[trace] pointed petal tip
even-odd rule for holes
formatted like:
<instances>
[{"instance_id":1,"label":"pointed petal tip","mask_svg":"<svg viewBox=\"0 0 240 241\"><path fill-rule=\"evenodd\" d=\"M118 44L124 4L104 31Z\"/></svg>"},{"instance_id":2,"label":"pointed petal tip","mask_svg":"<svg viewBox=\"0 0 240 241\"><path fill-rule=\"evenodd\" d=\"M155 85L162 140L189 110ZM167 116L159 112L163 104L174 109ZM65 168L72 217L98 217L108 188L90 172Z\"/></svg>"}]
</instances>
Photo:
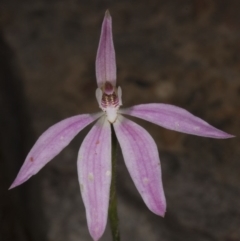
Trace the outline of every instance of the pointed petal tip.
<instances>
[{"instance_id":1,"label":"pointed petal tip","mask_svg":"<svg viewBox=\"0 0 240 241\"><path fill-rule=\"evenodd\" d=\"M17 186L19 186L13 182L12 185L7 189L10 190L16 187Z\"/></svg>"},{"instance_id":2,"label":"pointed petal tip","mask_svg":"<svg viewBox=\"0 0 240 241\"><path fill-rule=\"evenodd\" d=\"M95 227L90 227L89 230L89 232L94 241L98 241L102 236L105 230L105 226L103 229L101 227L100 229Z\"/></svg>"},{"instance_id":3,"label":"pointed petal tip","mask_svg":"<svg viewBox=\"0 0 240 241\"><path fill-rule=\"evenodd\" d=\"M10 190L22 184L30 178L31 177L25 177L20 175L19 174L11 185L8 190ZM21 178L23 179L20 179Z\"/></svg>"},{"instance_id":4,"label":"pointed petal tip","mask_svg":"<svg viewBox=\"0 0 240 241\"><path fill-rule=\"evenodd\" d=\"M157 213L156 214L164 218L166 213L166 209L162 210L161 210Z\"/></svg>"},{"instance_id":5,"label":"pointed petal tip","mask_svg":"<svg viewBox=\"0 0 240 241\"><path fill-rule=\"evenodd\" d=\"M159 205L161 206L156 207L156 206L151 208L149 205L148 208L151 209L149 210L155 214L164 218L164 217L166 213L166 202L162 204Z\"/></svg>"},{"instance_id":6,"label":"pointed petal tip","mask_svg":"<svg viewBox=\"0 0 240 241\"><path fill-rule=\"evenodd\" d=\"M211 137L217 139L227 139L236 137L236 136L229 134L218 129L215 130L217 130L215 135L209 137Z\"/></svg>"},{"instance_id":7,"label":"pointed petal tip","mask_svg":"<svg viewBox=\"0 0 240 241\"><path fill-rule=\"evenodd\" d=\"M165 211L162 211L158 212L152 212L155 214L162 217L163 219L165 216L166 212ZM151 211L152 211L152 210L151 209Z\"/></svg>"},{"instance_id":8,"label":"pointed petal tip","mask_svg":"<svg viewBox=\"0 0 240 241\"><path fill-rule=\"evenodd\" d=\"M98 235L100 234L92 233L90 233L92 238L93 238L94 241L97 241L101 238L102 234Z\"/></svg>"},{"instance_id":9,"label":"pointed petal tip","mask_svg":"<svg viewBox=\"0 0 240 241\"><path fill-rule=\"evenodd\" d=\"M105 17L107 18L111 18L110 11L107 9L105 13Z\"/></svg>"},{"instance_id":10,"label":"pointed petal tip","mask_svg":"<svg viewBox=\"0 0 240 241\"><path fill-rule=\"evenodd\" d=\"M226 139L231 138L235 138L236 136L226 133L226 138L225 136Z\"/></svg>"}]
</instances>

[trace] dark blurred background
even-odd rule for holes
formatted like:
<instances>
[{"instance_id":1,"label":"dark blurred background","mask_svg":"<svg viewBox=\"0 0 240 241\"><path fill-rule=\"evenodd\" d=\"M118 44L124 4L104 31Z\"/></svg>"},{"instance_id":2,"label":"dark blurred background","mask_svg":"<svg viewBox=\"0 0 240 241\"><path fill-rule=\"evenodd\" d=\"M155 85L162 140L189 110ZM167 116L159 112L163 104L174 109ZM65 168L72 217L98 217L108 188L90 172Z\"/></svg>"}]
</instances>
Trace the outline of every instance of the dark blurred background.
<instances>
[{"instance_id":1,"label":"dark blurred background","mask_svg":"<svg viewBox=\"0 0 240 241\"><path fill-rule=\"evenodd\" d=\"M78 114L99 111L95 96L95 59L104 12L109 9L113 18L113 33L117 59L118 83L123 88L123 103L125 107L141 103L159 102L173 104L184 108L220 129L235 135L240 135L240 7L240 0L163 0L133 1L27 0L1 0L0 7L0 241L90 241L84 210L80 194L76 166L77 153L82 140L89 129L84 130L63 152L26 183L12 191L7 190L14 179L28 152L40 134L50 126L67 117ZM118 198L122 240L177 241L240 241L240 137L226 140L218 140L187 135L167 130L142 121L141 124L149 131L156 141L160 151L164 185L168 206L166 215L164 219L153 214L147 209L132 183L119 152L118 169ZM109 227L101 240L111 241Z\"/></svg>"}]
</instances>

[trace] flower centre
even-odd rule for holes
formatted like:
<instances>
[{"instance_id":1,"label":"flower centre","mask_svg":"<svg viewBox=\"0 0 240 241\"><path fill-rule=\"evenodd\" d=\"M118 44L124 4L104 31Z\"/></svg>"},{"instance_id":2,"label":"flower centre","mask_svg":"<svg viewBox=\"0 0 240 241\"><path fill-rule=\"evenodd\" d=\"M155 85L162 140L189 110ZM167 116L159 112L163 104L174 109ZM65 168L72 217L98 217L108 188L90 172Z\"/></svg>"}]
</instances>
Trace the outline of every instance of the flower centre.
<instances>
[{"instance_id":1,"label":"flower centre","mask_svg":"<svg viewBox=\"0 0 240 241\"><path fill-rule=\"evenodd\" d=\"M106 82L102 88L98 88L96 91L96 96L99 106L106 114L109 122L114 123L117 118L117 112L119 108L122 104L121 96L122 94L121 89L119 86L117 90L110 82Z\"/></svg>"},{"instance_id":2,"label":"flower centre","mask_svg":"<svg viewBox=\"0 0 240 241\"><path fill-rule=\"evenodd\" d=\"M119 103L119 100L117 95L113 87L110 83L107 82L105 85L105 90L104 88L101 102L101 106L104 108L111 107L117 107Z\"/></svg>"}]
</instances>

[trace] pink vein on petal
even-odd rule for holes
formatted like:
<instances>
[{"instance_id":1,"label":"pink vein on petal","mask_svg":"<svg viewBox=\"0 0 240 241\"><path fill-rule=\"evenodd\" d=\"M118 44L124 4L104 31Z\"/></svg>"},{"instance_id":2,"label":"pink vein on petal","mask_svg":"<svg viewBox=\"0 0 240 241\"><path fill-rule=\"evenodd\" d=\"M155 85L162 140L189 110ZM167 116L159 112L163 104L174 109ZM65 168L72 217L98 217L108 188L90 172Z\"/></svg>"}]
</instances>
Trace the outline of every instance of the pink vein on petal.
<instances>
[{"instance_id":1,"label":"pink vein on petal","mask_svg":"<svg viewBox=\"0 0 240 241\"><path fill-rule=\"evenodd\" d=\"M98 48L96 60L96 73L97 83L100 88L104 85L105 82L109 82L114 86L116 86L116 66L115 53L112 34L112 20L109 11L106 11L104 19L102 25L101 34Z\"/></svg>"},{"instance_id":2,"label":"pink vein on petal","mask_svg":"<svg viewBox=\"0 0 240 241\"><path fill-rule=\"evenodd\" d=\"M234 137L234 136L224 132L212 126L203 120L195 116L189 112L182 108L175 106L167 104L157 104L145 104L133 106L127 109L120 109L119 111L120 113L129 115L143 119L168 129L194 135L206 137L217 138L221 139Z\"/></svg>"},{"instance_id":3,"label":"pink vein on petal","mask_svg":"<svg viewBox=\"0 0 240 241\"><path fill-rule=\"evenodd\" d=\"M88 227L90 233L94 240L98 240L102 235L106 227L108 210L109 198L110 187L111 179L111 131L110 124L104 115L92 128L88 134L85 138L80 148L78 156L78 170L79 182L82 196L86 211Z\"/></svg>"},{"instance_id":4,"label":"pink vein on petal","mask_svg":"<svg viewBox=\"0 0 240 241\"><path fill-rule=\"evenodd\" d=\"M160 162L157 147L153 139L145 129L133 122L119 115L117 121L113 125L119 142L121 147L126 166L134 182L134 183L143 199L146 204L151 211L163 217L166 209L166 202L162 184Z\"/></svg>"},{"instance_id":5,"label":"pink vein on petal","mask_svg":"<svg viewBox=\"0 0 240 241\"><path fill-rule=\"evenodd\" d=\"M42 168L51 160L58 154L60 153L62 149L66 147L75 136L84 128L89 124L98 118L102 114L93 114L95 115L87 114L82 114L84 115L79 115L68 118L63 120L47 129L38 139L30 151L26 158L24 163L19 172L16 178L10 188L10 189L15 187L19 185L28 180L31 176L35 174Z\"/></svg>"}]
</instances>

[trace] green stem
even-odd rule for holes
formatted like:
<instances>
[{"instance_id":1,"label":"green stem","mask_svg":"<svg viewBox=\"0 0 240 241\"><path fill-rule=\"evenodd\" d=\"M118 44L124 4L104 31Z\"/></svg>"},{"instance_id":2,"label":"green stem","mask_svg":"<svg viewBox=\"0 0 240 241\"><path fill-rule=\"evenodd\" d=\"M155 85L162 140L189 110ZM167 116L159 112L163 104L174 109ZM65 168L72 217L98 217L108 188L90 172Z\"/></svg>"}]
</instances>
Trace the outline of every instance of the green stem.
<instances>
[{"instance_id":1,"label":"green stem","mask_svg":"<svg viewBox=\"0 0 240 241\"><path fill-rule=\"evenodd\" d=\"M112 176L110 192L110 200L108 214L112 235L113 241L120 241L120 236L118 224L119 223L117 209L117 205L116 186L116 169L117 149L117 140L116 135L114 131L113 127L111 124L112 136Z\"/></svg>"}]
</instances>

